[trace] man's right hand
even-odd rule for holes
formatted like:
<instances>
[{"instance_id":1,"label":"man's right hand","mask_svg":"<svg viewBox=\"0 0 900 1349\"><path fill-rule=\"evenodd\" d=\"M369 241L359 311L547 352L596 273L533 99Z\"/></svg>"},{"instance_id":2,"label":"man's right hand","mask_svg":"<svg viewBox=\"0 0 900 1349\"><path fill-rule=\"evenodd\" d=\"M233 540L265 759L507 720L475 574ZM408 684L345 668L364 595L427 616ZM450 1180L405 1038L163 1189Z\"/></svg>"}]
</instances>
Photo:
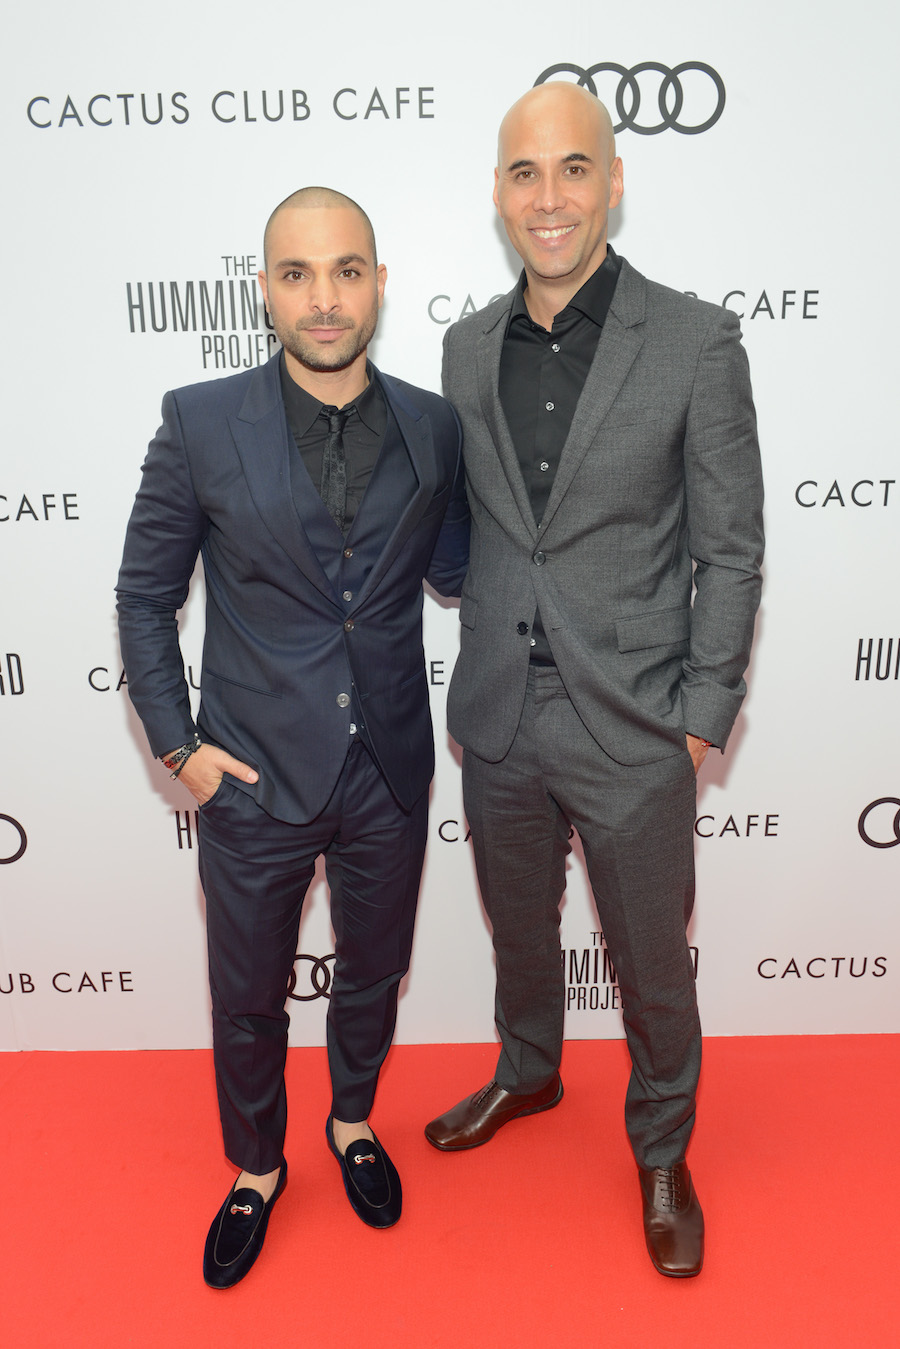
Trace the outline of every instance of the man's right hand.
<instances>
[{"instance_id":1,"label":"man's right hand","mask_svg":"<svg viewBox=\"0 0 900 1349\"><path fill-rule=\"evenodd\" d=\"M216 793L225 772L249 783L258 782L257 772L225 751L209 744L203 744L188 758L178 776L178 780L188 788L200 805L205 804Z\"/></svg>"}]
</instances>

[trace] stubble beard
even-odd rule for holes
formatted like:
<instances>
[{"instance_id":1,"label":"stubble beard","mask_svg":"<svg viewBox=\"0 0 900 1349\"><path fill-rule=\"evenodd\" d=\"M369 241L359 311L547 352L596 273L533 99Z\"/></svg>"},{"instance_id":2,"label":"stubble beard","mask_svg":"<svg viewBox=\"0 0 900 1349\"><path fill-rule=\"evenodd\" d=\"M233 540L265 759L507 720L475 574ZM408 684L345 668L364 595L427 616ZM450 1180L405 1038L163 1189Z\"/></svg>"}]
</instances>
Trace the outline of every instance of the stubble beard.
<instances>
[{"instance_id":1,"label":"stubble beard","mask_svg":"<svg viewBox=\"0 0 900 1349\"><path fill-rule=\"evenodd\" d=\"M308 369L318 372L336 371L349 367L367 348L376 330L378 310L376 306L358 327L352 322L336 320L279 330L280 326L276 327L276 333L284 348L299 362ZM305 334L310 328L327 327L347 327L348 338L341 338L329 346L321 346L305 339Z\"/></svg>"}]
</instances>

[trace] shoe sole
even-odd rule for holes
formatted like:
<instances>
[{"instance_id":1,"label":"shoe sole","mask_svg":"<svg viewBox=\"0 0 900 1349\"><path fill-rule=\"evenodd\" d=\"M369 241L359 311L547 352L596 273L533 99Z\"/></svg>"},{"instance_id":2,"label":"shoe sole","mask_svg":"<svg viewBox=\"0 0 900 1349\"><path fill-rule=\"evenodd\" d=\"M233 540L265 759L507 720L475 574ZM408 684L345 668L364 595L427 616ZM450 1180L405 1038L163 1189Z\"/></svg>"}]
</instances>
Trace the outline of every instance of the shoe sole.
<instances>
[{"instance_id":1,"label":"shoe sole","mask_svg":"<svg viewBox=\"0 0 900 1349\"><path fill-rule=\"evenodd\" d=\"M561 1102L564 1093L561 1078L558 1092L554 1099L543 1105L529 1107L522 1110L502 1121L489 1136L474 1143L448 1145L437 1142L425 1133L426 1140L435 1148L443 1152L453 1152L470 1150L484 1145L495 1137L497 1132L507 1124L517 1119L544 1112L553 1108Z\"/></svg>"},{"instance_id":2,"label":"shoe sole","mask_svg":"<svg viewBox=\"0 0 900 1349\"><path fill-rule=\"evenodd\" d=\"M690 1278L697 1277L700 1273L702 1269L702 1265L698 1269L687 1271L677 1271L664 1268L651 1259L651 1262L656 1270L664 1277L677 1278Z\"/></svg>"}]
</instances>

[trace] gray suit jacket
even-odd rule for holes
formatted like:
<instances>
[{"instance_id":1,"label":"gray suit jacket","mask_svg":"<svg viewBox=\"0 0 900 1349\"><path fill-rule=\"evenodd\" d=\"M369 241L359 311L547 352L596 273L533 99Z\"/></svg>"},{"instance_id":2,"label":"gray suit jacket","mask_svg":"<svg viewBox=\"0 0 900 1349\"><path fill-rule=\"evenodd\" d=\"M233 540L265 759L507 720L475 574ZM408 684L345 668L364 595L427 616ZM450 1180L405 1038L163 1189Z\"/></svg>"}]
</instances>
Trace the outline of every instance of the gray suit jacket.
<instances>
[{"instance_id":1,"label":"gray suit jacket","mask_svg":"<svg viewBox=\"0 0 900 1349\"><path fill-rule=\"evenodd\" d=\"M451 327L444 343L444 390L462 419L467 488L472 518L471 559L460 605L461 651L448 694L448 723L455 740L487 761L500 761L512 743L523 704L534 613L538 606L556 664L575 707L595 739L614 760L629 765L649 763L684 750L685 730L723 747L741 704L761 583L762 481L748 367L735 314L648 281L623 259L619 281L564 448L544 519L536 523L497 392L500 358L513 292Z\"/></svg>"}]
</instances>

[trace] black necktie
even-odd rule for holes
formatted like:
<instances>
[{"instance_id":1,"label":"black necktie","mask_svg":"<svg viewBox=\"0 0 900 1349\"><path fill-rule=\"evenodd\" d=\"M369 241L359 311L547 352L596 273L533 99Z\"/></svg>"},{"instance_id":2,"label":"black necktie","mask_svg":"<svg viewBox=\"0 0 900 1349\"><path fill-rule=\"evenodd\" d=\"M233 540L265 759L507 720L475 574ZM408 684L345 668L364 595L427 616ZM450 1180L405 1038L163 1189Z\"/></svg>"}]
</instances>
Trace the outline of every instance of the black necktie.
<instances>
[{"instance_id":1,"label":"black necktie","mask_svg":"<svg viewBox=\"0 0 900 1349\"><path fill-rule=\"evenodd\" d=\"M344 533L345 521L347 484L346 479L346 461L343 440L343 429L350 409L323 408L323 414L328 418L328 434L325 442L320 491L324 503L339 529Z\"/></svg>"}]
</instances>

